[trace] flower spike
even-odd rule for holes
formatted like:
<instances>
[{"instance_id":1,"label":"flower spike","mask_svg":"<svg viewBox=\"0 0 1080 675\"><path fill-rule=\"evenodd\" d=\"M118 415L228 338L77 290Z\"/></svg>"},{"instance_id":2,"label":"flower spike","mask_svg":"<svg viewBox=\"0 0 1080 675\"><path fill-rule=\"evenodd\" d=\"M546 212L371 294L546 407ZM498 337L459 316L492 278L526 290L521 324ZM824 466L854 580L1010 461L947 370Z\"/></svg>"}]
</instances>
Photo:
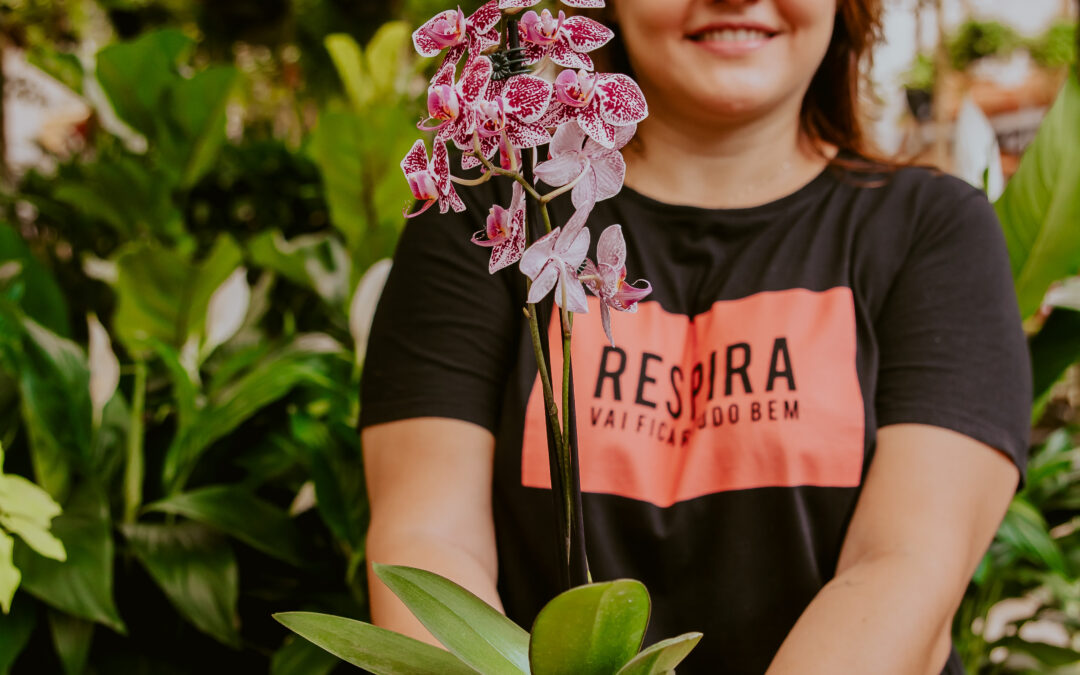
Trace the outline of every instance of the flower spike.
<instances>
[{"instance_id":1,"label":"flower spike","mask_svg":"<svg viewBox=\"0 0 1080 675\"><path fill-rule=\"evenodd\" d=\"M566 17L562 10L556 18L546 8L539 14L531 10L522 17L519 29L521 40L526 43L525 54L527 64L536 64L547 56L556 64L567 68L593 70L593 61L585 52L593 51L607 43L613 36L613 32L603 24L583 16Z\"/></svg>"},{"instance_id":2,"label":"flower spike","mask_svg":"<svg viewBox=\"0 0 1080 675\"><path fill-rule=\"evenodd\" d=\"M496 27L501 15L497 0L489 0L466 19L460 8L443 11L420 26L412 35L414 47L419 54L426 57L435 56L445 49L446 55L432 82L444 82L448 71L451 78L461 56L468 50L470 60L478 56L484 51L499 44L500 35Z\"/></svg>"}]
</instances>

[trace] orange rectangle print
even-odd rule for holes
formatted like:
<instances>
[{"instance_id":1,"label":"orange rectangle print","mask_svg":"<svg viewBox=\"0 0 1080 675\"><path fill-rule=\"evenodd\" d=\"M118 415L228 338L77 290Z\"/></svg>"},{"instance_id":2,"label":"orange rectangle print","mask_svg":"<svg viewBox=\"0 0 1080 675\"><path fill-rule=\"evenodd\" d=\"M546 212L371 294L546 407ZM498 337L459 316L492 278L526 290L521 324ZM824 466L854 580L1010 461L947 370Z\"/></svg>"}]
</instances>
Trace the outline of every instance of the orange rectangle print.
<instances>
[{"instance_id":1,"label":"orange rectangle print","mask_svg":"<svg viewBox=\"0 0 1080 675\"><path fill-rule=\"evenodd\" d=\"M798 289L760 293L740 299L716 302L707 312L694 317L666 312L655 302L642 302L636 314L613 313L614 348L607 341L600 326L598 301L590 296L590 312L574 321L573 350L581 483L583 492L617 495L665 507L681 501L719 492L765 487L819 486L850 487L859 485L863 461L864 411L856 364L856 329L852 294L849 288L839 287L820 292ZM541 386L536 381L526 410L522 457L522 485L551 489ZM552 349L552 372L561 373L561 351ZM551 327L552 345L560 344L557 319Z\"/></svg>"}]
</instances>

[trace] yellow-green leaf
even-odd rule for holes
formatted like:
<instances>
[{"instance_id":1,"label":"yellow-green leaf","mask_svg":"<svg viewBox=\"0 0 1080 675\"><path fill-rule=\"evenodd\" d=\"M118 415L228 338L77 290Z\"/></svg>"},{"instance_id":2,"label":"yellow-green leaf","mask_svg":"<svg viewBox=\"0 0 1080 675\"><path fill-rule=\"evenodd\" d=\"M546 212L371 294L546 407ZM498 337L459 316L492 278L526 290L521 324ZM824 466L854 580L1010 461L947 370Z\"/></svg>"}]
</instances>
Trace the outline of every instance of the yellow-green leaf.
<instances>
[{"instance_id":1,"label":"yellow-green leaf","mask_svg":"<svg viewBox=\"0 0 1080 675\"><path fill-rule=\"evenodd\" d=\"M66 561L66 551L62 542L36 521L17 515L5 513L0 513L0 523L8 532L18 535L28 546L41 555L48 558L60 561Z\"/></svg>"}]
</instances>

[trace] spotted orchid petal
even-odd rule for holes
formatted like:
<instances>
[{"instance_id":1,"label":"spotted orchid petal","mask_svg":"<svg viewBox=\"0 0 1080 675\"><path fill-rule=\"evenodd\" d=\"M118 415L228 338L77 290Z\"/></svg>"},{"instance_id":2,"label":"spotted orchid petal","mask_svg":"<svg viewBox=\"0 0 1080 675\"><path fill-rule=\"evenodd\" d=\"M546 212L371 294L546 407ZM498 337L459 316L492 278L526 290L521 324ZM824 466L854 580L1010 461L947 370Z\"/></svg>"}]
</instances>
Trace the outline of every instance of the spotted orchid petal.
<instances>
[{"instance_id":1,"label":"spotted orchid petal","mask_svg":"<svg viewBox=\"0 0 1080 675\"><path fill-rule=\"evenodd\" d=\"M502 10L509 9L524 9L537 5L542 0L499 0L498 4L498 8Z\"/></svg>"},{"instance_id":2,"label":"spotted orchid petal","mask_svg":"<svg viewBox=\"0 0 1080 675\"><path fill-rule=\"evenodd\" d=\"M559 11L558 16L553 16L549 10L545 9L539 14L531 10L524 14L519 22L521 38L524 41L546 46L554 43L559 40L559 33L566 19L565 12Z\"/></svg>"},{"instance_id":3,"label":"spotted orchid petal","mask_svg":"<svg viewBox=\"0 0 1080 675\"><path fill-rule=\"evenodd\" d=\"M539 239L523 254L519 269L533 280L527 300L531 303L538 302L554 289L556 305L563 306L563 296L566 296L565 310L586 314L588 310L584 290L576 272L584 260L588 250L590 234L588 229L573 230L556 227L552 232Z\"/></svg>"},{"instance_id":4,"label":"spotted orchid petal","mask_svg":"<svg viewBox=\"0 0 1080 675\"><path fill-rule=\"evenodd\" d=\"M581 278L585 286L601 300L601 319L605 333L610 342L614 345L610 321L610 309L632 313L637 311L637 303L652 292L651 284L643 279L631 284L626 282L626 246L620 225L615 224L605 229L598 240L597 247L597 264L586 260Z\"/></svg>"},{"instance_id":5,"label":"spotted orchid petal","mask_svg":"<svg viewBox=\"0 0 1080 675\"><path fill-rule=\"evenodd\" d=\"M603 8L605 4L604 0L562 0L563 4L577 8Z\"/></svg>"},{"instance_id":6,"label":"spotted orchid petal","mask_svg":"<svg viewBox=\"0 0 1080 675\"><path fill-rule=\"evenodd\" d=\"M589 52L603 46L613 38L614 34L610 28L599 22L584 16L572 16L565 21L561 28L561 32L565 37L570 48L576 52Z\"/></svg>"},{"instance_id":7,"label":"spotted orchid petal","mask_svg":"<svg viewBox=\"0 0 1080 675\"><path fill-rule=\"evenodd\" d=\"M617 270L625 266L627 251L625 241L619 224L613 224L603 231L597 241L597 262L602 265L606 265Z\"/></svg>"},{"instance_id":8,"label":"spotted orchid petal","mask_svg":"<svg viewBox=\"0 0 1080 675\"><path fill-rule=\"evenodd\" d=\"M535 176L548 185L555 187L566 185L579 176L585 168L584 162L579 153L561 153L546 161L538 164L535 168ZM563 129L570 128L578 129L577 125L565 125L556 132L555 139L559 136Z\"/></svg>"},{"instance_id":9,"label":"spotted orchid petal","mask_svg":"<svg viewBox=\"0 0 1080 675\"><path fill-rule=\"evenodd\" d=\"M554 289L559 280L559 269L557 265L547 263L533 279L527 298L527 303L532 304L538 303Z\"/></svg>"},{"instance_id":10,"label":"spotted orchid petal","mask_svg":"<svg viewBox=\"0 0 1080 675\"><path fill-rule=\"evenodd\" d=\"M467 21L469 28L473 30L477 36L482 36L495 29L501 17L501 10L500 3L496 0L489 0L472 14Z\"/></svg>"},{"instance_id":11,"label":"spotted orchid petal","mask_svg":"<svg viewBox=\"0 0 1080 675\"><path fill-rule=\"evenodd\" d=\"M598 154L590 158L590 167L592 174L592 178L589 182L593 185L595 201L601 201L615 196L622 188L625 176L626 164L620 152L613 150Z\"/></svg>"},{"instance_id":12,"label":"spotted orchid petal","mask_svg":"<svg viewBox=\"0 0 1080 675\"><path fill-rule=\"evenodd\" d=\"M520 184L515 181L509 209L504 209L498 205L494 205L489 212L485 229L473 235L472 242L478 245L492 248L488 271L492 274L520 260L525 248L525 222L524 193Z\"/></svg>"},{"instance_id":13,"label":"spotted orchid petal","mask_svg":"<svg viewBox=\"0 0 1080 675\"><path fill-rule=\"evenodd\" d=\"M490 58L483 56L478 56L469 63L464 70L458 84L459 94L464 101L469 104L484 97L490 86L493 67Z\"/></svg>"},{"instance_id":14,"label":"spotted orchid petal","mask_svg":"<svg viewBox=\"0 0 1080 675\"><path fill-rule=\"evenodd\" d=\"M421 56L430 57L434 56L444 49L464 43L467 38L467 20L459 7L455 10L447 10L439 13L423 24L413 32L412 38L415 49Z\"/></svg>"},{"instance_id":15,"label":"spotted orchid petal","mask_svg":"<svg viewBox=\"0 0 1080 675\"><path fill-rule=\"evenodd\" d=\"M548 48L545 55L549 57L553 62L565 68L576 69L581 69L590 71L594 69L594 64L591 58L586 54L580 53L572 48L565 40L560 40Z\"/></svg>"},{"instance_id":16,"label":"spotted orchid petal","mask_svg":"<svg viewBox=\"0 0 1080 675\"><path fill-rule=\"evenodd\" d=\"M501 95L508 103L510 112L521 122L528 124L538 121L546 111L551 99L553 90L553 85L541 78L525 74L510 77L502 88Z\"/></svg>"},{"instance_id":17,"label":"spotted orchid petal","mask_svg":"<svg viewBox=\"0 0 1080 675\"><path fill-rule=\"evenodd\" d=\"M634 80L623 74L615 73L602 76L596 87L599 101L600 114L606 122L616 126L623 126L639 123L647 117L648 113L647 105L640 88Z\"/></svg>"},{"instance_id":18,"label":"spotted orchid petal","mask_svg":"<svg viewBox=\"0 0 1080 675\"><path fill-rule=\"evenodd\" d=\"M576 233L569 230L564 230L561 237L557 238L554 246L553 255L573 270L579 268L584 261L588 252L590 237L589 230L584 229Z\"/></svg>"},{"instance_id":19,"label":"spotted orchid petal","mask_svg":"<svg viewBox=\"0 0 1080 675\"><path fill-rule=\"evenodd\" d=\"M445 143L435 140L432 158L428 159L426 146L423 140L417 140L400 164L414 198L425 203L417 212L403 214L408 218L414 217L425 211L437 201L441 213L445 213L451 208L456 212L464 211L465 205L457 194L449 175L449 161Z\"/></svg>"},{"instance_id":20,"label":"spotted orchid petal","mask_svg":"<svg viewBox=\"0 0 1080 675\"><path fill-rule=\"evenodd\" d=\"M581 283L573 271L563 267L560 271L558 283L555 289L555 301L560 307L564 306L563 297L565 288L565 309L570 312L581 313L588 313L587 297ZM588 229L581 232L587 233Z\"/></svg>"},{"instance_id":21,"label":"spotted orchid petal","mask_svg":"<svg viewBox=\"0 0 1080 675\"><path fill-rule=\"evenodd\" d=\"M445 213L451 208L456 212L464 211L466 207L458 195L450 178L449 157L445 142L434 141L431 166L436 179L440 195L438 200L440 213Z\"/></svg>"},{"instance_id":22,"label":"spotted orchid petal","mask_svg":"<svg viewBox=\"0 0 1080 675\"><path fill-rule=\"evenodd\" d=\"M555 242L560 232L560 228L556 227L555 229L536 240L523 254L519 267L521 272L535 281L537 276L553 255Z\"/></svg>"}]
</instances>

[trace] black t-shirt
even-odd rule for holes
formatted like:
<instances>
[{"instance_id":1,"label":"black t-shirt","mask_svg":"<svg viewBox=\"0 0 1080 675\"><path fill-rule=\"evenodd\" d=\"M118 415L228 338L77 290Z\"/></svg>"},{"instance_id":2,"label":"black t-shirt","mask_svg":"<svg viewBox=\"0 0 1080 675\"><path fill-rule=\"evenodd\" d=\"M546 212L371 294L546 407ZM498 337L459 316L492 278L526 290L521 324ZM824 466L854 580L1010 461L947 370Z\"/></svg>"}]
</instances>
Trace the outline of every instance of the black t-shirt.
<instances>
[{"instance_id":1,"label":"black t-shirt","mask_svg":"<svg viewBox=\"0 0 1080 675\"><path fill-rule=\"evenodd\" d=\"M647 278L655 289L634 314L613 313L614 348L603 337L596 297L574 323L573 356L587 555L593 579L634 578L646 583L654 605L645 645L694 629L705 635L679 673L762 673L801 613L834 572L841 547L881 426L916 422L956 430L1005 453L1024 470L1031 389L1028 358L1001 228L984 194L957 179L915 167L875 176L830 167L797 192L760 207L718 210L662 203L629 189L597 205L589 219L593 245L604 227L619 222L626 238L628 279ZM493 496L501 598L509 617L528 629L537 612L557 591L556 553L542 399L524 314L524 281L516 267L489 276L486 250L469 242L493 203L509 204L509 182L500 180L460 191L469 209L460 215L421 215L406 226L373 325L363 376L361 426L426 415L448 417L480 424L496 436ZM554 223L564 223L573 212L568 197L551 203ZM963 673L954 651L945 673ZM553 369L557 374L562 353L555 347Z\"/></svg>"}]
</instances>

